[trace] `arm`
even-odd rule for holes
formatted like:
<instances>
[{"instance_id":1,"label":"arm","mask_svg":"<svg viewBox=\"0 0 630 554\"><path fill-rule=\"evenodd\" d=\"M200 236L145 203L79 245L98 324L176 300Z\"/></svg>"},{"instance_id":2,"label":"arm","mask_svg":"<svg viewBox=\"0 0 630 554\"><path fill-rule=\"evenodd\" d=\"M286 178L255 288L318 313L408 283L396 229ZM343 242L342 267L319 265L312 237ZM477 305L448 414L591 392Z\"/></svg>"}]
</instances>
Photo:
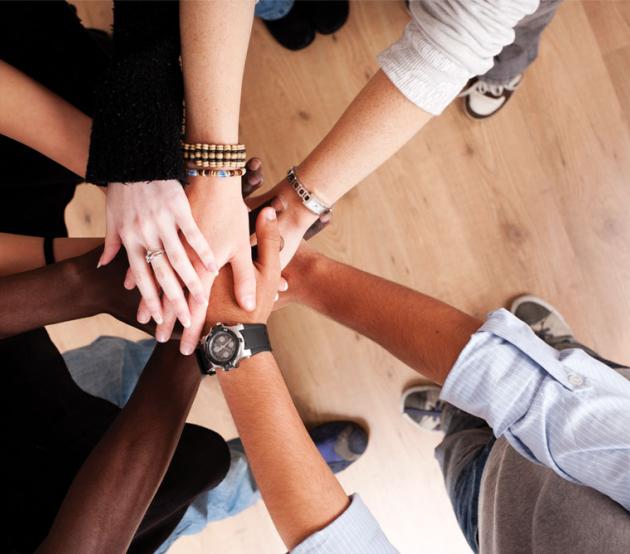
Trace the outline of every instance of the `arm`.
<instances>
[{"instance_id":1,"label":"arm","mask_svg":"<svg viewBox=\"0 0 630 554\"><path fill-rule=\"evenodd\" d=\"M240 0L220 2L205 0L201 2L184 1L180 3L180 17L182 48L182 59L186 96L186 141L226 144L237 143L242 79L253 16L254 2ZM187 192L194 217L213 251L219 268L229 262L234 276L236 298L242 306L250 310L254 309L256 298L254 270L251 259L247 213L242 197L238 178L197 177L190 180ZM191 324L182 337L182 352L190 353L199 341L207 306L202 302L190 303ZM213 272L207 270L197 260L193 260L194 267L201 278L204 297L208 298L214 277Z\"/></svg>"},{"instance_id":2,"label":"arm","mask_svg":"<svg viewBox=\"0 0 630 554\"><path fill-rule=\"evenodd\" d=\"M303 245L295 259L285 271L285 276L289 284L288 298L302 303L372 339L408 365L435 382L443 383L459 355L482 322L440 301L392 282L330 259Z\"/></svg>"},{"instance_id":3,"label":"arm","mask_svg":"<svg viewBox=\"0 0 630 554\"><path fill-rule=\"evenodd\" d=\"M217 376L244 445L249 463L272 519L285 544L291 549L297 547L301 553L317 551L322 541L321 533L326 533L326 544L333 546L341 553L349 550L338 541L339 537L349 540L356 552L389 552L393 550L367 510L350 501L312 442L297 412L272 353L261 353L242 362L240 367L228 373L219 372ZM280 276L279 244L280 239L273 209L267 207L258 218L256 232L259 256L256 266L258 300L255 312L246 312L238 306L230 289L229 275L221 275L214 287L211 302L212 314L207 317L207 326L214 324L218 314L222 321L230 323L265 323L271 311ZM336 534L332 527L339 527Z\"/></svg>"},{"instance_id":4,"label":"arm","mask_svg":"<svg viewBox=\"0 0 630 554\"><path fill-rule=\"evenodd\" d=\"M43 553L87 551L97 553L113 553L126 551L169 465L200 383L201 376L193 359L180 356L174 343L166 345L158 345L141 376L137 386L127 405L81 467L68 492L47 538L37 551Z\"/></svg>"},{"instance_id":5,"label":"arm","mask_svg":"<svg viewBox=\"0 0 630 554\"><path fill-rule=\"evenodd\" d=\"M435 115L439 115L461 90L470 77L482 74L492 66L493 56L514 39L513 28L523 16L535 11L539 0L446 0L442 1L419 0L411 2L412 19L401 39L379 56L381 68L355 98L334 126L313 151L298 165L297 173L304 186L329 204L333 203L393 155ZM289 208L280 218L281 232L286 241L281 261L286 265L295 252L306 229L314 220L314 216L303 207L284 179L267 196L278 195Z\"/></svg>"},{"instance_id":6,"label":"arm","mask_svg":"<svg viewBox=\"0 0 630 554\"><path fill-rule=\"evenodd\" d=\"M79 175L85 175L91 123L91 119L76 108L13 67L0 60L0 133L28 146L59 163Z\"/></svg>"},{"instance_id":7,"label":"arm","mask_svg":"<svg viewBox=\"0 0 630 554\"><path fill-rule=\"evenodd\" d=\"M630 505L630 477L627 470L630 456L630 382L611 369L579 350L558 352L539 339L528 326L504 310L494 312L480 329L481 322L437 300L303 249L284 274L289 283L289 297L307 305L371 338L406 363L429 378L443 385L442 399L487 421L497 437L504 436L516 450L529 459L545 465L567 480L589 486L609 496L627 509Z\"/></svg>"}]
</instances>

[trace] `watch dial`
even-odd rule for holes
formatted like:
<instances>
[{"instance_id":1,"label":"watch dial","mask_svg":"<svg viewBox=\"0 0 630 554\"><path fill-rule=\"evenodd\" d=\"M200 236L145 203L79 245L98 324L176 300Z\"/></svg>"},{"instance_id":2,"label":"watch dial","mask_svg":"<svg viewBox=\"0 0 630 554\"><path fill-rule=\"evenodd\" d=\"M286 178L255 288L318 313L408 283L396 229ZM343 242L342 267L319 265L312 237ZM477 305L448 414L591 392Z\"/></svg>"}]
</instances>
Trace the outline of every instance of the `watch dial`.
<instances>
[{"instance_id":1,"label":"watch dial","mask_svg":"<svg viewBox=\"0 0 630 554\"><path fill-rule=\"evenodd\" d=\"M213 338L210 345L210 354L217 362L222 363L229 361L235 356L238 348L238 340L233 334L225 331L219 331Z\"/></svg>"}]
</instances>

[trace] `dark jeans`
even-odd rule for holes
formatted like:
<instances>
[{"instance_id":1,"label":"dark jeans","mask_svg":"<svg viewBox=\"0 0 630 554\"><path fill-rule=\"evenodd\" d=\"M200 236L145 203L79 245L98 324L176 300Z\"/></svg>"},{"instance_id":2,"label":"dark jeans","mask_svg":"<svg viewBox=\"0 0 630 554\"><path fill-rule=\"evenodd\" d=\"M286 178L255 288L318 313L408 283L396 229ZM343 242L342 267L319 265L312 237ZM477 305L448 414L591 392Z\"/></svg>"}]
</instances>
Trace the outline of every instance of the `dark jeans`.
<instances>
[{"instance_id":1,"label":"dark jeans","mask_svg":"<svg viewBox=\"0 0 630 554\"><path fill-rule=\"evenodd\" d=\"M63 359L43 328L0 341L0 356L5 395L1 407L5 469L2 473L3 502L8 509L2 519L0 537L0 552L33 552L46 536L69 487L82 464L121 410L111 403L83 392L72 380ZM230 456L226 443L217 433L195 425L187 424L165 477L131 544L130 552L154 552L172 532L188 507L197 495L219 484L229 469Z\"/></svg>"}]
</instances>

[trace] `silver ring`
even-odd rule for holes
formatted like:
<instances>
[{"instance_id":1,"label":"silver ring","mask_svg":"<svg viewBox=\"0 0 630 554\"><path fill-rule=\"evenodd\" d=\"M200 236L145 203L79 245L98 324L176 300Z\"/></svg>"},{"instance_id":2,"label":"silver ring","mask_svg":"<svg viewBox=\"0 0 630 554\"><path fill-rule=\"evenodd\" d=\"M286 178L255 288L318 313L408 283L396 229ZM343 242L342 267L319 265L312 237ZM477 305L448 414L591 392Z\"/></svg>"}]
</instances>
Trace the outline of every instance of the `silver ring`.
<instances>
[{"instance_id":1,"label":"silver ring","mask_svg":"<svg viewBox=\"0 0 630 554\"><path fill-rule=\"evenodd\" d=\"M165 251L161 249L156 249L158 250L147 250L145 257L146 263L149 264L156 258L165 254Z\"/></svg>"}]
</instances>

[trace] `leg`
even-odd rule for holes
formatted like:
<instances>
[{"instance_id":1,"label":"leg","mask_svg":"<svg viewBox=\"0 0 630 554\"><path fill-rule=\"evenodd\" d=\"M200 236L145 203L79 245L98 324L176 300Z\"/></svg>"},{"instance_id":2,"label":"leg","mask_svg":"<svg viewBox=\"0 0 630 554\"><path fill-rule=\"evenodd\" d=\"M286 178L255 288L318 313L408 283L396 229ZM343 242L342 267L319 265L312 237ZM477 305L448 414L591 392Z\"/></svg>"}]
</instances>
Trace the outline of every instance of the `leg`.
<instances>
[{"instance_id":1,"label":"leg","mask_svg":"<svg viewBox=\"0 0 630 554\"><path fill-rule=\"evenodd\" d=\"M446 488L458 522L467 541L474 552L478 552L478 504L481 480L486 461L495 440L492 431L485 421L439 400L439 386L423 386L410 389L403 394L403 413L424 429L443 430L446 435L435 451L435 456L439 463L444 476Z\"/></svg>"},{"instance_id":2,"label":"leg","mask_svg":"<svg viewBox=\"0 0 630 554\"><path fill-rule=\"evenodd\" d=\"M557 10L562 0L542 0L537 11L523 19L515 28L515 39L513 43L507 46L496 56L494 65L486 74L481 77L485 82L501 85L505 84L524 72L537 57L540 39L543 31L551 21Z\"/></svg>"},{"instance_id":3,"label":"leg","mask_svg":"<svg viewBox=\"0 0 630 554\"><path fill-rule=\"evenodd\" d=\"M510 310L514 315L529 325L536 334L549 345L561 351L567 349L581 349L594 358L615 370L628 369L628 364L622 364L605 359L591 349L583 345L576 340L570 327L560 312L553 306L540 298L530 295L524 295L515 299L512 304Z\"/></svg>"},{"instance_id":4,"label":"leg","mask_svg":"<svg viewBox=\"0 0 630 554\"><path fill-rule=\"evenodd\" d=\"M60 355L43 329L0 342L0 355L8 380L7 387L12 393L3 407L4 433L12 447L7 457L10 470L4 474L11 477L4 483L7 496L14 508L5 523L4 539L19 551L33 551L46 535L69 486L84 460L118 414L120 410L111 403L81 391L72 380ZM169 470L132 543L132 552L153 552L173 531L189 505L197 495L220 482L229 467L229 456L226 444L217 433L196 426L186 425Z\"/></svg>"}]
</instances>

